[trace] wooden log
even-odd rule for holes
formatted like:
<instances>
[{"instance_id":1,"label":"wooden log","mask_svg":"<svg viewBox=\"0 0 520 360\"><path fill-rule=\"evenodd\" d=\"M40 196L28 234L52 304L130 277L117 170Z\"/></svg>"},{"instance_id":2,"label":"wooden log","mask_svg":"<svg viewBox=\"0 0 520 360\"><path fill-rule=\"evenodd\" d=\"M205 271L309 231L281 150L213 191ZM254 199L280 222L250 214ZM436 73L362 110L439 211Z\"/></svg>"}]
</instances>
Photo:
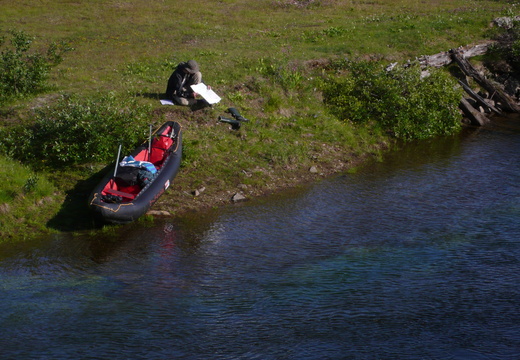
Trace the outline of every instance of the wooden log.
<instances>
[{"instance_id":1,"label":"wooden log","mask_svg":"<svg viewBox=\"0 0 520 360\"><path fill-rule=\"evenodd\" d=\"M459 68L468 76L472 78L485 90L490 94L491 98L497 102L501 103L504 111L513 113L520 112L520 107L515 103L511 97L498 87L494 85L491 81L487 79L478 72L464 57L458 49L451 49L450 52L454 61L458 64Z\"/></svg>"},{"instance_id":2,"label":"wooden log","mask_svg":"<svg viewBox=\"0 0 520 360\"><path fill-rule=\"evenodd\" d=\"M422 56L418 59L420 64L423 68L429 66L438 68L443 66L448 65L452 62L452 59L449 53L450 52L442 52L437 54L431 55L426 55Z\"/></svg>"},{"instance_id":3,"label":"wooden log","mask_svg":"<svg viewBox=\"0 0 520 360\"><path fill-rule=\"evenodd\" d=\"M494 106L485 101L486 100L479 95L465 83L459 80L459 84L463 87L467 94L471 96L477 103L489 112L493 112L497 114L502 114L502 111L501 111Z\"/></svg>"},{"instance_id":4,"label":"wooden log","mask_svg":"<svg viewBox=\"0 0 520 360\"><path fill-rule=\"evenodd\" d=\"M460 102L459 106L461 110L462 110L464 114L470 121L472 125L481 126L483 126L491 122L490 121L484 114L483 114L477 110L464 98Z\"/></svg>"},{"instance_id":5,"label":"wooden log","mask_svg":"<svg viewBox=\"0 0 520 360\"><path fill-rule=\"evenodd\" d=\"M421 56L418 60L423 67L429 66L438 68L447 65L451 64L453 61L450 51L446 51L437 54ZM462 54L464 58L469 58L471 57L485 54L491 45L495 43L494 41L484 43L473 46L462 47L458 49Z\"/></svg>"},{"instance_id":6,"label":"wooden log","mask_svg":"<svg viewBox=\"0 0 520 360\"><path fill-rule=\"evenodd\" d=\"M489 47L495 43L496 42L487 42L485 43L479 44L474 46L463 48L459 48L459 52L465 57L463 58L468 58L476 56L483 55L488 51Z\"/></svg>"}]
</instances>

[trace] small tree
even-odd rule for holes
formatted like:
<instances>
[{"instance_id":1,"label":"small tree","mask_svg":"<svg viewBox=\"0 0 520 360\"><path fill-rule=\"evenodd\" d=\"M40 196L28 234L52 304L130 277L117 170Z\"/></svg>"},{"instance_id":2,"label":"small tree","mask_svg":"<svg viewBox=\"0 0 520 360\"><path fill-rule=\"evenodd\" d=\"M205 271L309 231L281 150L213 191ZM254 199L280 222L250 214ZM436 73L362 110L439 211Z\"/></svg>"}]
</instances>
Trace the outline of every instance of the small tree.
<instances>
[{"instance_id":1,"label":"small tree","mask_svg":"<svg viewBox=\"0 0 520 360\"><path fill-rule=\"evenodd\" d=\"M29 52L34 38L22 31L10 31L11 38L8 43L4 37L0 37L0 105L4 104L9 100L29 94L36 94L45 91L49 74L51 68L56 66L63 61L63 54L68 51L73 50L64 42L51 44L45 53Z\"/></svg>"}]
</instances>

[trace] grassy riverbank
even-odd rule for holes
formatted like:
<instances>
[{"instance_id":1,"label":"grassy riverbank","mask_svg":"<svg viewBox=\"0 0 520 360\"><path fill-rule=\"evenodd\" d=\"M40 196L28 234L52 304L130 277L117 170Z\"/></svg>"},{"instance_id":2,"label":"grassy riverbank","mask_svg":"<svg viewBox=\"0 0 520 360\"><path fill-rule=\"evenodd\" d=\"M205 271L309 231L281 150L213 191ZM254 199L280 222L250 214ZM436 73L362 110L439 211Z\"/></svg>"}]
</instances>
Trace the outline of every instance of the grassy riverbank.
<instances>
[{"instance_id":1,"label":"grassy riverbank","mask_svg":"<svg viewBox=\"0 0 520 360\"><path fill-rule=\"evenodd\" d=\"M146 138L147 123L158 125L166 119L175 119L183 126L185 150L182 168L172 187L154 207L158 210L166 210L173 214L230 203L231 196L239 191L249 198L317 179L332 173L349 170L367 156L375 156L392 141L385 133L369 124L357 125L336 119L324 105L320 88L326 76L334 73L329 64L339 60L377 59L387 62L399 62L469 44L477 43L491 35L490 22L494 17L513 14L514 8L510 1L438 0L424 4L409 0L362 1L306 0L217 1L197 0L169 2L127 1L64 2L48 0L34 4L9 0L3 2L0 17L0 31L21 30L36 36L34 47L44 49L51 41L67 41L74 50L65 54L64 61L51 72L51 89L38 97L26 97L4 106L1 111L0 126L7 127L22 123L31 124L36 117L34 111L54 106L63 95L86 99L99 99L111 95L122 108L131 103L149 108L148 117L134 126ZM85 205L86 198L106 162L93 162L66 168L32 168L1 156L0 179L4 179L0 200L1 238L18 238L45 231L78 231L92 228ZM194 58L200 63L204 78L223 99L217 106L196 111L185 108L160 105L158 100L165 89L166 81L177 63ZM235 132L216 120L230 106L236 107L251 121Z\"/></svg>"}]
</instances>

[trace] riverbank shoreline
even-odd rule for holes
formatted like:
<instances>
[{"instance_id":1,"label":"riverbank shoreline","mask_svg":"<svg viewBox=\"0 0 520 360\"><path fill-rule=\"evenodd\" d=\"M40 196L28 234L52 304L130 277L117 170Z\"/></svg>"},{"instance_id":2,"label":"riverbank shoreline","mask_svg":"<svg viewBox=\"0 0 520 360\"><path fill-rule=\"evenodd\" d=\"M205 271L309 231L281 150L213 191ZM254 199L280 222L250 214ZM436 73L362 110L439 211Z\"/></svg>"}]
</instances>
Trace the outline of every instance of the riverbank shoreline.
<instances>
[{"instance_id":1,"label":"riverbank shoreline","mask_svg":"<svg viewBox=\"0 0 520 360\"><path fill-rule=\"evenodd\" d=\"M225 182L216 182L208 183L204 181L195 187L190 187L188 180L190 169L182 168L168 190L161 197L147 215L160 218L176 217L201 211L233 205L279 194L288 191L309 186L323 180L345 173L355 171L357 167L363 166L366 162L381 157L382 153L389 150L396 142L389 138L381 141L371 151L364 154L356 155L337 147L331 147L327 144L322 144L322 153L313 155L320 160L309 166L294 165L283 168L259 169L254 170L268 174L269 181L259 185L248 185L237 181L232 187ZM244 173L249 172L244 169Z\"/></svg>"}]
</instances>

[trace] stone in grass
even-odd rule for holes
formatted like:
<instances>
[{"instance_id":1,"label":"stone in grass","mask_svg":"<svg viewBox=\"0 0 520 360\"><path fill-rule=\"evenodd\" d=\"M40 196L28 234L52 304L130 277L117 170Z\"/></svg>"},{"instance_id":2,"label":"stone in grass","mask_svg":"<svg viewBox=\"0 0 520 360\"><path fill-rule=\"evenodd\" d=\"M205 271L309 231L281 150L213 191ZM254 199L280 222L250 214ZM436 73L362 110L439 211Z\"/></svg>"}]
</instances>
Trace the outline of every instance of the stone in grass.
<instances>
[{"instance_id":1,"label":"stone in grass","mask_svg":"<svg viewBox=\"0 0 520 360\"><path fill-rule=\"evenodd\" d=\"M237 202L246 200L246 198L242 193L238 192L234 194L231 199L232 201L232 202L236 203Z\"/></svg>"},{"instance_id":2,"label":"stone in grass","mask_svg":"<svg viewBox=\"0 0 520 360\"><path fill-rule=\"evenodd\" d=\"M171 216L171 213L167 212L169 211L161 210L149 210L147 213L147 215L156 216L164 216L166 217Z\"/></svg>"}]
</instances>

